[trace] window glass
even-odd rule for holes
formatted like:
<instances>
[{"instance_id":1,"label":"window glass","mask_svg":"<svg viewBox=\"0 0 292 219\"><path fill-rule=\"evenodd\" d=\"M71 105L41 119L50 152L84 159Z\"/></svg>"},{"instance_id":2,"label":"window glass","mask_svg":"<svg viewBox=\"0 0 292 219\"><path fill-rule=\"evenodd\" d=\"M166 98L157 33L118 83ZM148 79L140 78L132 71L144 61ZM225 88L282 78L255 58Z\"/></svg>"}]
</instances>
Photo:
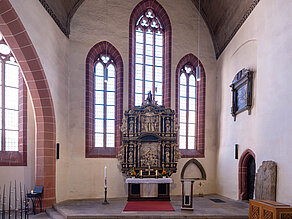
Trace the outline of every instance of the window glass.
<instances>
[{"instance_id":1,"label":"window glass","mask_svg":"<svg viewBox=\"0 0 292 219\"><path fill-rule=\"evenodd\" d=\"M95 96L95 147L115 147L114 143L115 123L115 106L116 108L115 100L116 96L115 87L115 82L116 72L115 67L113 61L109 56L104 56L104 55L99 58L95 68L96 79L95 80L95 91L96 89Z\"/></svg>"},{"instance_id":2,"label":"window glass","mask_svg":"<svg viewBox=\"0 0 292 219\"><path fill-rule=\"evenodd\" d=\"M8 151L18 151L18 131L6 130L5 133L5 150Z\"/></svg>"},{"instance_id":3,"label":"window glass","mask_svg":"<svg viewBox=\"0 0 292 219\"><path fill-rule=\"evenodd\" d=\"M5 42L1 34L0 35L0 134L0 151L19 151L19 79L19 67L14 58L9 47ZM2 145L2 139L4 139L4 145ZM4 76L5 80L1 81Z\"/></svg>"},{"instance_id":4,"label":"window glass","mask_svg":"<svg viewBox=\"0 0 292 219\"><path fill-rule=\"evenodd\" d=\"M135 51L135 105L141 105L144 99L146 98L149 91L153 94L153 98L159 103L157 104L162 104L162 98L163 94L162 89L163 78L162 74L163 70L163 29L158 19L155 15L152 10L147 10L138 20L136 24Z\"/></svg>"},{"instance_id":5,"label":"window glass","mask_svg":"<svg viewBox=\"0 0 292 219\"><path fill-rule=\"evenodd\" d=\"M114 136L115 138L114 134L107 134L106 139L107 143L106 147L109 148L113 148L115 144L114 141Z\"/></svg>"},{"instance_id":6,"label":"window glass","mask_svg":"<svg viewBox=\"0 0 292 219\"><path fill-rule=\"evenodd\" d=\"M179 78L179 122L180 126L179 139L180 140L179 145L180 149L195 149L196 119L196 80L194 75L193 66L185 65L181 70L181 74Z\"/></svg>"}]
</instances>

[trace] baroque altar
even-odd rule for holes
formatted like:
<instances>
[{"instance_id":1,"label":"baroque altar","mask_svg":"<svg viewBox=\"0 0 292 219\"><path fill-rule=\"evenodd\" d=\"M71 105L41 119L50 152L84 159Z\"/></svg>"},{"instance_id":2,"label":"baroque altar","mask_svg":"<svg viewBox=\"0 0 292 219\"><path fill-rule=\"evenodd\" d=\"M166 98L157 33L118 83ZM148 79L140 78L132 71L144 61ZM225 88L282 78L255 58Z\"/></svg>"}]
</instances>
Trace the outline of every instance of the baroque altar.
<instances>
[{"instance_id":1,"label":"baroque altar","mask_svg":"<svg viewBox=\"0 0 292 219\"><path fill-rule=\"evenodd\" d=\"M141 179L157 178L161 176L163 169L169 177L177 171L177 164L180 154L177 142L177 127L175 117L175 110L158 105L156 101L152 99L152 95L150 91L147 98L141 106L137 106L125 112L123 122L121 129L122 133L122 143L118 156L122 171L126 176L130 176L130 173L134 171L137 177ZM143 193L143 186L146 187L145 183L137 183L129 182L129 200L132 193ZM152 184L157 184L156 187L162 191L167 193L169 200L169 183L159 183L158 181Z\"/></svg>"},{"instance_id":2,"label":"baroque altar","mask_svg":"<svg viewBox=\"0 0 292 219\"><path fill-rule=\"evenodd\" d=\"M166 171L168 176L176 172L178 159L181 157L177 143L177 129L174 110L157 105L156 101L152 99L152 94L149 92L147 99L143 102L142 106L137 106L125 112L123 122L121 129L122 133L122 141L123 143L120 149L118 156L121 166L122 172L128 176L133 169L137 172L137 176L144 178L156 177L156 175L160 175L163 169Z\"/></svg>"}]
</instances>

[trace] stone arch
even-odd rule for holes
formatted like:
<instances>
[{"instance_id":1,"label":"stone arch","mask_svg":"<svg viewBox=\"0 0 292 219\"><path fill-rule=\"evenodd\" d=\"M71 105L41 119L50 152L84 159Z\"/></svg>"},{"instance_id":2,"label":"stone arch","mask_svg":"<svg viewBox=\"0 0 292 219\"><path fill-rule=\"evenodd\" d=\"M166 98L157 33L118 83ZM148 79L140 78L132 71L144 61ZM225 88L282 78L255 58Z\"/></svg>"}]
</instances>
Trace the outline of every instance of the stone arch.
<instances>
[{"instance_id":1,"label":"stone arch","mask_svg":"<svg viewBox=\"0 0 292 219\"><path fill-rule=\"evenodd\" d=\"M0 30L11 50L19 65L31 96L34 110L34 114L36 122L36 148L35 171L35 184L44 186L43 197L43 204L44 208L51 207L56 201L55 186L56 182L56 130L55 115L52 98L47 79L41 63L37 53L28 34L25 29L21 21L9 0L1 0L0 17Z\"/></svg>"},{"instance_id":2,"label":"stone arch","mask_svg":"<svg viewBox=\"0 0 292 219\"><path fill-rule=\"evenodd\" d=\"M239 161L238 176L239 194L239 200L245 200L247 196L247 185L246 181L247 177L247 167L248 161L252 156L255 161L255 156L254 152L250 149L246 149L242 154Z\"/></svg>"},{"instance_id":3,"label":"stone arch","mask_svg":"<svg viewBox=\"0 0 292 219\"><path fill-rule=\"evenodd\" d=\"M190 160L186 162L182 169L181 174L181 179L184 179L184 176L186 168L191 164L195 164L198 168L200 170L202 178L201 176L201 178L197 178L197 180L206 180L206 173L202 165L198 160L194 159L190 159Z\"/></svg>"}]
</instances>

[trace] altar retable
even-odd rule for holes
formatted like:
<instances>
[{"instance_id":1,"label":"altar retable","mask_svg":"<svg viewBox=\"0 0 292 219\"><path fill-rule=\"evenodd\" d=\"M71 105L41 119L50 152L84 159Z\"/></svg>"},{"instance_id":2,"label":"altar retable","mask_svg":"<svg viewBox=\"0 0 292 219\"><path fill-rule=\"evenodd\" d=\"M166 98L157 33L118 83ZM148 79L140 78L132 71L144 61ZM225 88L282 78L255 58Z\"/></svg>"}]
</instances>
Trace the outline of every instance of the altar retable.
<instances>
[{"instance_id":1,"label":"altar retable","mask_svg":"<svg viewBox=\"0 0 292 219\"><path fill-rule=\"evenodd\" d=\"M128 177L130 176L130 172L134 170L137 178L133 179L126 179L126 183L128 184L128 200L141 200L145 199L149 200L169 200L169 184L173 182L171 178L160 178L163 170L165 170L168 177L177 171L177 164L180 154L177 142L177 125L174 110L157 105L157 101L153 100L151 92L149 92L147 98L141 106L137 106L125 112L122 127L121 127L123 143L120 149L118 156L121 166L122 172Z\"/></svg>"}]
</instances>

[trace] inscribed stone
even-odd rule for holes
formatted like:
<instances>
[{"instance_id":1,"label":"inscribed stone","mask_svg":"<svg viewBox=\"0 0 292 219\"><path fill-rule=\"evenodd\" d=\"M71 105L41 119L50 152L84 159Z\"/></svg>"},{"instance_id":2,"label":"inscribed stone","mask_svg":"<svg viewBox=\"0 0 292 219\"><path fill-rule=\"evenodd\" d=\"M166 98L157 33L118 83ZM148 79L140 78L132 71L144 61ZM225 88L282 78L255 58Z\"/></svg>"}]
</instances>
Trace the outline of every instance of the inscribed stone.
<instances>
[{"instance_id":1,"label":"inscribed stone","mask_svg":"<svg viewBox=\"0 0 292 219\"><path fill-rule=\"evenodd\" d=\"M275 162L273 161L263 161L262 165L259 168L256 174L255 195L255 199L264 200L271 200L276 201L276 189L277 171L277 167Z\"/></svg>"}]
</instances>

